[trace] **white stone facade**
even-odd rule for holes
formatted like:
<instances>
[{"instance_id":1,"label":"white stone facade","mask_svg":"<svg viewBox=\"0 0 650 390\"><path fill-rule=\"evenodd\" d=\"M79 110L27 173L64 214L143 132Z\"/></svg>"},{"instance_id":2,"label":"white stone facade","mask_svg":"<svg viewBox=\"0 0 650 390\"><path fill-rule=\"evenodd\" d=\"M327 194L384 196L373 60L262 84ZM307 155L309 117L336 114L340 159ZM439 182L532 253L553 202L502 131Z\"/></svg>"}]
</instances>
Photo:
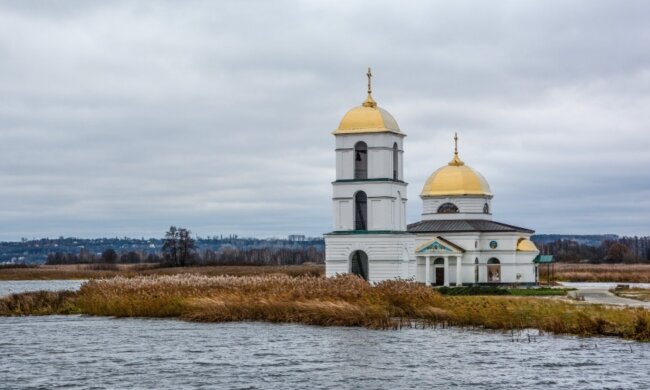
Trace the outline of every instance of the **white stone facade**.
<instances>
[{"instance_id":1,"label":"white stone facade","mask_svg":"<svg viewBox=\"0 0 650 390\"><path fill-rule=\"evenodd\" d=\"M336 178L333 182L333 231L325 235L326 253L326 277L347 273L355 273L372 282L394 279L410 279L432 285L515 284L533 284L537 282L537 269L533 261L539 253L529 238L534 231L492 221L492 194L486 181L478 172L465 166L458 156L457 146L451 163L434 173L422 192L423 208L422 221L407 225L406 217L407 187L403 172L404 150L404 137L393 118L387 112L376 107L369 93L368 99L363 106L349 111L338 130L334 132L336 140ZM376 118L383 118L383 126Z\"/></svg>"}]
</instances>

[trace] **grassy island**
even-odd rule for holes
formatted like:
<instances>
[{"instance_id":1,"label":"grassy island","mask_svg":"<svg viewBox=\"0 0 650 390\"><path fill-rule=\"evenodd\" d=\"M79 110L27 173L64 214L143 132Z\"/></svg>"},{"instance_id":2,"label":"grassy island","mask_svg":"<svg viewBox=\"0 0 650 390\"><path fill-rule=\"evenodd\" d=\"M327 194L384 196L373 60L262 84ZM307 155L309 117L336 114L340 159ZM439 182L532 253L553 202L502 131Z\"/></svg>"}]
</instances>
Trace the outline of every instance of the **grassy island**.
<instances>
[{"instance_id":1,"label":"grassy island","mask_svg":"<svg viewBox=\"0 0 650 390\"><path fill-rule=\"evenodd\" d=\"M512 296L444 296L433 289L420 284L406 281L388 281L372 286L352 275L328 279L315 276L262 275L258 276L213 276L180 274L112 278L93 280L83 284L79 292L44 292L17 294L0 299L0 315L80 314L125 317L169 317L202 322L261 321L332 326L359 326L378 329L393 329L412 326L456 326L503 330L535 328L545 332L591 336L596 335L613 336L650 342L650 311L642 309L610 308L598 305L582 305L559 300Z\"/></svg>"}]
</instances>

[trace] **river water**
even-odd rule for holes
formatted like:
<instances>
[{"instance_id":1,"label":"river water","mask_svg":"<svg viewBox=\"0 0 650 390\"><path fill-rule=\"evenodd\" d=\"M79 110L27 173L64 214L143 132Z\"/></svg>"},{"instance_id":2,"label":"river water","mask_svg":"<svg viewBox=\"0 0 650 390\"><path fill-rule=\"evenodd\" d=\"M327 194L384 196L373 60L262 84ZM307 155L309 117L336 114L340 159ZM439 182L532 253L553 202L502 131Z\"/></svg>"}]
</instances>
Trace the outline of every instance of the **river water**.
<instances>
[{"instance_id":1,"label":"river water","mask_svg":"<svg viewBox=\"0 0 650 390\"><path fill-rule=\"evenodd\" d=\"M357 328L324 327L259 323L192 323L175 320L134 319L76 316L45 316L41 317L0 317L0 389L24 388L65 389L83 388L110 389L117 388L172 389L192 388L279 389L295 388L392 389L450 388L465 389L547 389L559 388L582 389L650 389L650 343L640 343L608 338L584 338L544 335L528 339L527 331L514 337L510 333L456 329L408 329L396 331L379 331Z\"/></svg>"},{"instance_id":2,"label":"river water","mask_svg":"<svg viewBox=\"0 0 650 390\"><path fill-rule=\"evenodd\" d=\"M34 291L43 290L48 291L71 290L75 291L79 289L81 285L86 280L27 280L25 281L0 281L0 297L11 294L29 291Z\"/></svg>"}]
</instances>

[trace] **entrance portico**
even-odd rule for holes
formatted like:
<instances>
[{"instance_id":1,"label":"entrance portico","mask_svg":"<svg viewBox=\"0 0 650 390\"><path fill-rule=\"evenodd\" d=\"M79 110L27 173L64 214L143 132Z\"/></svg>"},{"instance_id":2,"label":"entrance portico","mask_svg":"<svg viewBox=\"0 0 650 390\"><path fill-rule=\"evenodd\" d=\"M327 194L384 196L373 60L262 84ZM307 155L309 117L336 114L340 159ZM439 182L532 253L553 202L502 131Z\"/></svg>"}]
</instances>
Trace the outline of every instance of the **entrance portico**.
<instances>
[{"instance_id":1,"label":"entrance portico","mask_svg":"<svg viewBox=\"0 0 650 390\"><path fill-rule=\"evenodd\" d=\"M454 271L455 277L455 286L462 286L462 259L464 250L456 245L440 237L436 237L435 239L424 244L416 249L416 280L427 285L451 286L451 280L450 273Z\"/></svg>"}]
</instances>

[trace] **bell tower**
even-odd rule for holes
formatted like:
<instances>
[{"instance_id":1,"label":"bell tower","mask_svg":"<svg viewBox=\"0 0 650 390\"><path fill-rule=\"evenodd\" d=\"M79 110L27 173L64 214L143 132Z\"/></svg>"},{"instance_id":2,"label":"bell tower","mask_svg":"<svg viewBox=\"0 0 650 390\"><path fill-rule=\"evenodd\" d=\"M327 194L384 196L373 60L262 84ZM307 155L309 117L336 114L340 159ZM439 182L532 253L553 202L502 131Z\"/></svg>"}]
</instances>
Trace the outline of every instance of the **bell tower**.
<instances>
[{"instance_id":1,"label":"bell tower","mask_svg":"<svg viewBox=\"0 0 650 390\"><path fill-rule=\"evenodd\" d=\"M345 114L338 127L333 133L336 144L336 180L332 182L333 192L334 229L326 238L326 257L331 260L327 265L327 274L350 272L357 273L368 280L382 280L377 265L387 265L376 263L382 258L400 259L400 262L409 257L403 250L404 242L399 240L409 236L406 230L406 217L407 185L403 176L403 148L405 135L400 129L396 121L390 113L378 106L372 95L372 73L369 67L366 75L368 80L367 97L361 105L353 108ZM367 265L364 272L364 256L357 260L354 253L348 262L347 254L355 251L346 250L345 258L346 264L334 264L338 261L332 257L334 241L341 243L347 243L348 247L365 248L364 254ZM384 241L385 250L389 250L391 254L378 252L369 255L368 242L373 241ZM400 245L388 248L390 240ZM408 269L399 274L407 275Z\"/></svg>"}]
</instances>

